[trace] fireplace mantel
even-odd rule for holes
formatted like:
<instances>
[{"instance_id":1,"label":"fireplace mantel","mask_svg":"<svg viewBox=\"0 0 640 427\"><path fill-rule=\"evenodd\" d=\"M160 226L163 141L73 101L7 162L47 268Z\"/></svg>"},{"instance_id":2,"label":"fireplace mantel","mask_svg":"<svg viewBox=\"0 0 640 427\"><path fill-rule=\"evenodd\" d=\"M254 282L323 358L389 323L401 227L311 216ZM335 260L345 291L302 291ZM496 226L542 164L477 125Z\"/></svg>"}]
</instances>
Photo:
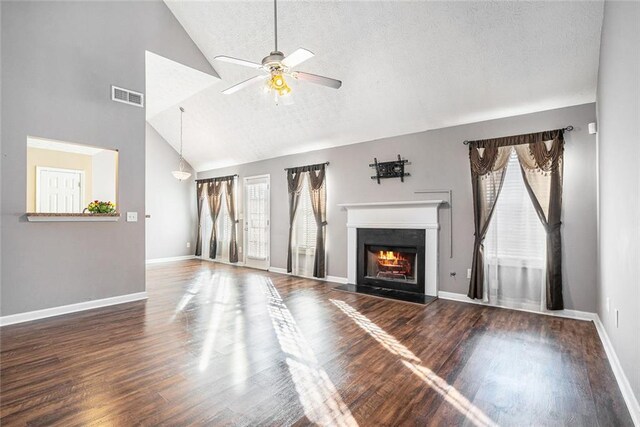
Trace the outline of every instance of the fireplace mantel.
<instances>
[{"instance_id":1,"label":"fireplace mantel","mask_svg":"<svg viewBox=\"0 0 640 427\"><path fill-rule=\"evenodd\" d=\"M425 229L425 295L437 296L438 288L438 208L445 201L441 200L417 200L415 201L347 203L337 205L347 210L348 272L348 283L357 285L357 228L402 229Z\"/></svg>"}]
</instances>

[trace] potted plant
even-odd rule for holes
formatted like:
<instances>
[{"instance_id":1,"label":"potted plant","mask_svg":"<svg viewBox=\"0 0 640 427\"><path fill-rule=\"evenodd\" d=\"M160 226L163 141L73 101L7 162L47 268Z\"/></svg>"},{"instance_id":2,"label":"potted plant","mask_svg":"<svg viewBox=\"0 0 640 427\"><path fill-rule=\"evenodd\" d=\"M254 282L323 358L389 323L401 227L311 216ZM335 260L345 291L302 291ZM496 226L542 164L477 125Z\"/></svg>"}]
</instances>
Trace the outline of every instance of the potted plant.
<instances>
[{"instance_id":1,"label":"potted plant","mask_svg":"<svg viewBox=\"0 0 640 427\"><path fill-rule=\"evenodd\" d=\"M105 201L93 200L88 206L88 207L83 210L83 214L86 210L87 211L92 214L111 214L115 212L115 205L110 201Z\"/></svg>"}]
</instances>

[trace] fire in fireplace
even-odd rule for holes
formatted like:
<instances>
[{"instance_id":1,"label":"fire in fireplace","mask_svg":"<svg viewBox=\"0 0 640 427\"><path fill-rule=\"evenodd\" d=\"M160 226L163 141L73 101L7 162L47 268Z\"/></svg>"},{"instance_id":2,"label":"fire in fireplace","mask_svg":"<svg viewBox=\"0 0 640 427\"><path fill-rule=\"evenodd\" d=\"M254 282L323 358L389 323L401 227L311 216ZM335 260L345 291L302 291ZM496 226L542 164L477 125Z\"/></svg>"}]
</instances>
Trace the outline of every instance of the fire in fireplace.
<instances>
[{"instance_id":1,"label":"fire in fireplace","mask_svg":"<svg viewBox=\"0 0 640 427\"><path fill-rule=\"evenodd\" d=\"M402 281L412 283L416 282L415 267L416 256L415 249L410 253L411 249L405 248L401 249L392 248L390 251L389 248L380 248L369 246L367 249L368 262L367 263L367 273L366 277L370 278Z\"/></svg>"},{"instance_id":2,"label":"fire in fireplace","mask_svg":"<svg viewBox=\"0 0 640 427\"><path fill-rule=\"evenodd\" d=\"M357 280L356 284L360 285L415 293L424 295L425 277L425 230L411 229L376 229L362 228L358 229Z\"/></svg>"}]
</instances>

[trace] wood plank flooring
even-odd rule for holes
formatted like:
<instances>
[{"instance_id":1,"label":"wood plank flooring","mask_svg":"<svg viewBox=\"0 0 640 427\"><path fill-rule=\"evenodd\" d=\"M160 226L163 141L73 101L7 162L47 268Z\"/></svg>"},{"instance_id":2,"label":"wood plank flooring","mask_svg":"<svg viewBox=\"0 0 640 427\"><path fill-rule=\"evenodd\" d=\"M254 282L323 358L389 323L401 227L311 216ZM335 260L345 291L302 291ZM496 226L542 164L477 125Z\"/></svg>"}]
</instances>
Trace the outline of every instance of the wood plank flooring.
<instances>
[{"instance_id":1,"label":"wood plank flooring","mask_svg":"<svg viewBox=\"0 0 640 427\"><path fill-rule=\"evenodd\" d=\"M521 425L624 426L632 423L593 323L442 300L423 306L337 291L328 283L201 261L195 260L148 266L147 274L148 300L1 328L0 419L1 426L28 425L92 426L97 425L309 425Z\"/></svg>"}]
</instances>

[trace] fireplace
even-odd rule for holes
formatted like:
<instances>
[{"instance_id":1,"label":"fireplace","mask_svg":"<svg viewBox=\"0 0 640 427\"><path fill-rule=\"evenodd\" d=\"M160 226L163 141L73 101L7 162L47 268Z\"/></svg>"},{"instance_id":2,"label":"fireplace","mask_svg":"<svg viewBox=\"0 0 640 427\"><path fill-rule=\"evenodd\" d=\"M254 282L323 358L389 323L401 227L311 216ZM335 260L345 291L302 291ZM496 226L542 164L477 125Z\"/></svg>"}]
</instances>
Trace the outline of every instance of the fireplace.
<instances>
[{"instance_id":1,"label":"fireplace","mask_svg":"<svg viewBox=\"0 0 640 427\"><path fill-rule=\"evenodd\" d=\"M375 287L422 294L425 294L425 269L424 265L425 253L425 231L417 229L384 229L362 228L357 230L358 250L357 261L358 277L357 284Z\"/></svg>"},{"instance_id":2,"label":"fireplace","mask_svg":"<svg viewBox=\"0 0 640 427\"><path fill-rule=\"evenodd\" d=\"M338 205L347 211L347 282L346 286L361 287L385 291L380 293L400 293L404 296L417 297L438 297L438 207L444 202L441 200L416 200L412 201L345 203ZM394 256L397 261L385 262L385 257L392 261ZM394 262L401 266L393 267ZM384 256L379 257L381 250ZM387 256L386 252L394 253Z\"/></svg>"}]
</instances>

